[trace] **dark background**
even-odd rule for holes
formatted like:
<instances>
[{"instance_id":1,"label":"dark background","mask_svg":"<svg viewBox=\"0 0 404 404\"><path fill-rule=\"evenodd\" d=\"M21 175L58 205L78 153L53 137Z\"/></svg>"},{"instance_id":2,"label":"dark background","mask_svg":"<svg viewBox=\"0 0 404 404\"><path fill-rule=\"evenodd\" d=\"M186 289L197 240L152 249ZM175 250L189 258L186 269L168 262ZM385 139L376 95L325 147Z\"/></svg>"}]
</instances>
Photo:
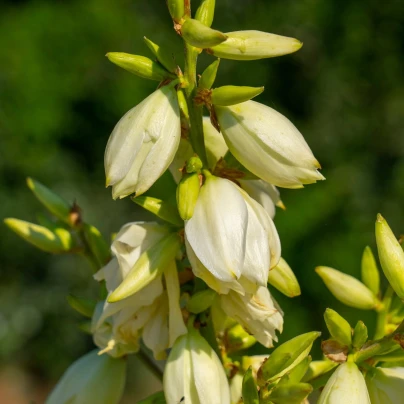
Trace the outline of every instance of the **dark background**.
<instances>
[{"instance_id":1,"label":"dark background","mask_svg":"<svg viewBox=\"0 0 404 404\"><path fill-rule=\"evenodd\" d=\"M402 1L284 0L217 0L217 9L213 27L225 31L255 29L295 37L305 42L303 48L296 54L279 58L248 62L222 60L216 84L265 86L266 91L256 99L284 113L302 132L322 166L327 181L298 190L280 190L287 210L277 212L276 224L281 237L284 257L294 269L302 287L303 296L291 300L274 293L286 313L283 340L309 330L324 330L322 315L326 307L333 307L354 324L359 319L364 319L370 328L374 323L374 313L349 309L336 302L313 271L316 265L328 265L359 277L361 253L366 244L375 247L374 222L378 212L383 214L397 235L404 231L404 5ZM181 39L175 35L163 0L136 0L38 1L0 1L0 217L17 217L34 222L42 208L25 186L25 177L31 176L44 183L70 201L76 200L83 209L86 220L100 228L105 235L117 230L122 224L144 217L130 200L112 201L110 191L104 188L103 152L110 132L121 116L155 89L156 83L142 80L109 63L104 56L108 51L120 51L151 56L141 39L145 35L161 45L171 46L181 64ZM82 319L67 306L66 295L70 292L80 296L91 296L94 292L90 269L77 257L57 257L44 254L25 243L3 226L0 241L0 396L3 402L24 403L32 397L39 402L70 362L92 347L91 338L80 332L77 326ZM127 397L132 400L145 394L145 380L132 376ZM205 54L201 59L201 70L212 58ZM139 364L132 361L133 376Z\"/></svg>"}]
</instances>

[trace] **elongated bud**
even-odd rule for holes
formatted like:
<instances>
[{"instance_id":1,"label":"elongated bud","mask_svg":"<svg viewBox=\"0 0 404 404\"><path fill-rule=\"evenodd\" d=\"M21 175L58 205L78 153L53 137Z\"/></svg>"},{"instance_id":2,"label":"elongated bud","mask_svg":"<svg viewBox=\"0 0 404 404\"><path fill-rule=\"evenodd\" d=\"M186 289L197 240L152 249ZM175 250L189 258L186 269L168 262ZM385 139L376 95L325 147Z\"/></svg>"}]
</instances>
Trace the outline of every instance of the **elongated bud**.
<instances>
[{"instance_id":1,"label":"elongated bud","mask_svg":"<svg viewBox=\"0 0 404 404\"><path fill-rule=\"evenodd\" d=\"M154 214L158 217L176 226L182 226L183 222L178 214L177 208L167 201L163 201L160 199L148 196L141 196L132 198L133 201L140 206Z\"/></svg>"},{"instance_id":2,"label":"elongated bud","mask_svg":"<svg viewBox=\"0 0 404 404\"><path fill-rule=\"evenodd\" d=\"M186 172L189 173L200 173L203 166L203 164L199 157L194 156L189 159L186 164Z\"/></svg>"},{"instance_id":3,"label":"elongated bud","mask_svg":"<svg viewBox=\"0 0 404 404\"><path fill-rule=\"evenodd\" d=\"M158 392L150 396L145 399L138 402L138 404L166 404L165 396L163 391L159 392Z\"/></svg>"},{"instance_id":4,"label":"elongated bud","mask_svg":"<svg viewBox=\"0 0 404 404\"><path fill-rule=\"evenodd\" d=\"M215 4L215 0L202 0L200 5L197 10L195 15L195 19L199 21L203 24L209 27L211 26L213 21L214 15Z\"/></svg>"},{"instance_id":5,"label":"elongated bud","mask_svg":"<svg viewBox=\"0 0 404 404\"><path fill-rule=\"evenodd\" d=\"M64 200L48 188L39 182L34 180L31 178L27 178L27 184L30 189L34 194L39 201L48 209L48 211L66 223L70 224L69 217L71 206Z\"/></svg>"},{"instance_id":6,"label":"elongated bud","mask_svg":"<svg viewBox=\"0 0 404 404\"><path fill-rule=\"evenodd\" d=\"M343 345L350 346L352 341L352 334L351 327L347 321L335 311L331 309L327 308L324 315L325 322L332 338L338 342Z\"/></svg>"},{"instance_id":7,"label":"elongated bud","mask_svg":"<svg viewBox=\"0 0 404 404\"><path fill-rule=\"evenodd\" d=\"M199 81L198 86L199 89L210 89L215 81L218 69L220 63L220 59L217 59L204 70Z\"/></svg>"},{"instance_id":8,"label":"elongated bud","mask_svg":"<svg viewBox=\"0 0 404 404\"><path fill-rule=\"evenodd\" d=\"M257 87L237 86L233 86L229 85L213 89L211 97L212 105L227 106L238 104L249 100L255 97L260 94L264 91L264 87Z\"/></svg>"},{"instance_id":9,"label":"elongated bud","mask_svg":"<svg viewBox=\"0 0 404 404\"><path fill-rule=\"evenodd\" d=\"M176 63L174 61L172 54L170 54L164 47L160 47L160 46L156 44L146 37L143 37L144 41L148 47L155 56L162 66L164 66L168 71L172 73L176 73L177 67Z\"/></svg>"},{"instance_id":10,"label":"elongated bud","mask_svg":"<svg viewBox=\"0 0 404 404\"><path fill-rule=\"evenodd\" d=\"M361 266L361 274L362 282L377 296L380 291L380 275L377 266L375 258L371 249L368 245L364 250L362 257Z\"/></svg>"},{"instance_id":11,"label":"elongated bud","mask_svg":"<svg viewBox=\"0 0 404 404\"><path fill-rule=\"evenodd\" d=\"M319 332L309 332L296 337L279 346L274 350L269 358L261 367L258 373L258 382L262 387L266 382L274 380L282 376L291 369L299 364L303 359L307 357L311 349L313 342L322 334Z\"/></svg>"},{"instance_id":12,"label":"elongated bud","mask_svg":"<svg viewBox=\"0 0 404 404\"><path fill-rule=\"evenodd\" d=\"M404 299L404 251L394 235L385 219L378 213L376 224L376 238L379 257L383 271L391 286L398 296L402 299Z\"/></svg>"},{"instance_id":13,"label":"elongated bud","mask_svg":"<svg viewBox=\"0 0 404 404\"><path fill-rule=\"evenodd\" d=\"M10 218L3 220L7 226L25 240L41 250L51 253L62 253L70 250L75 245L71 235L65 228L56 228L52 231L45 227L18 219Z\"/></svg>"},{"instance_id":14,"label":"elongated bud","mask_svg":"<svg viewBox=\"0 0 404 404\"><path fill-rule=\"evenodd\" d=\"M170 262L175 259L177 253L181 246L180 238L178 234L172 233L145 251L143 253L136 262L123 281L113 292L108 298L108 302L111 303L119 301L134 294L147 285L159 276Z\"/></svg>"},{"instance_id":15,"label":"elongated bud","mask_svg":"<svg viewBox=\"0 0 404 404\"><path fill-rule=\"evenodd\" d=\"M358 321L354 329L353 337L352 342L353 346L357 349L360 349L366 342L368 338L368 331L366 325L362 322L364 321Z\"/></svg>"},{"instance_id":16,"label":"elongated bud","mask_svg":"<svg viewBox=\"0 0 404 404\"><path fill-rule=\"evenodd\" d=\"M93 315L95 308L96 304L97 303L93 301L88 299L80 298L70 294L67 296L67 300L70 306L79 313L86 317L91 318Z\"/></svg>"},{"instance_id":17,"label":"elongated bud","mask_svg":"<svg viewBox=\"0 0 404 404\"><path fill-rule=\"evenodd\" d=\"M191 313L198 314L208 309L212 305L214 300L217 295L216 292L211 289L207 289L202 291L201 291L194 294L187 303L187 308Z\"/></svg>"},{"instance_id":18,"label":"elongated bud","mask_svg":"<svg viewBox=\"0 0 404 404\"><path fill-rule=\"evenodd\" d=\"M244 329L240 324L236 324L227 331L226 336L226 341L228 352L235 352L243 349L247 349L255 344L258 341Z\"/></svg>"},{"instance_id":19,"label":"elongated bud","mask_svg":"<svg viewBox=\"0 0 404 404\"><path fill-rule=\"evenodd\" d=\"M199 175L196 173L188 173L183 176L178 185L177 190L177 202L178 210L180 217L184 220L189 220L193 215L196 203L197 202L200 188L200 184Z\"/></svg>"},{"instance_id":20,"label":"elongated bud","mask_svg":"<svg viewBox=\"0 0 404 404\"><path fill-rule=\"evenodd\" d=\"M243 403L248 404L259 404L259 398L258 393L257 386L252 373L252 368L250 367L246 372L243 378L242 387L242 393Z\"/></svg>"},{"instance_id":21,"label":"elongated bud","mask_svg":"<svg viewBox=\"0 0 404 404\"><path fill-rule=\"evenodd\" d=\"M181 113L181 123L182 125L187 121L189 120L189 115L188 104L187 106L185 95L183 90L182 89L178 89L177 92L177 97ZM184 116L185 120L182 119ZM188 122L185 124L189 125Z\"/></svg>"},{"instance_id":22,"label":"elongated bud","mask_svg":"<svg viewBox=\"0 0 404 404\"><path fill-rule=\"evenodd\" d=\"M307 383L297 383L295 384L279 384L271 393L270 397L270 401L275 404L285 404L300 403L304 402L305 398L313 391L313 387Z\"/></svg>"},{"instance_id":23,"label":"elongated bud","mask_svg":"<svg viewBox=\"0 0 404 404\"><path fill-rule=\"evenodd\" d=\"M175 22L179 22L181 20L185 13L184 2L184 0L167 0L167 4L170 14L172 18Z\"/></svg>"},{"instance_id":24,"label":"elongated bud","mask_svg":"<svg viewBox=\"0 0 404 404\"><path fill-rule=\"evenodd\" d=\"M92 253L95 257L100 267L101 267L107 264L111 257L110 246L109 246L100 232L94 225L84 224L83 228L85 237L88 244Z\"/></svg>"},{"instance_id":25,"label":"elongated bud","mask_svg":"<svg viewBox=\"0 0 404 404\"><path fill-rule=\"evenodd\" d=\"M110 52L105 55L113 63L133 74L151 80L162 81L170 77L174 78L175 76L167 71L159 64L146 57L119 52Z\"/></svg>"},{"instance_id":26,"label":"elongated bud","mask_svg":"<svg viewBox=\"0 0 404 404\"><path fill-rule=\"evenodd\" d=\"M302 46L302 42L296 39L253 30L247 31L238 31L226 33L228 39L224 42L209 49L208 52L218 57L236 60L253 60L265 58L269 58L288 54L298 51Z\"/></svg>"},{"instance_id":27,"label":"elongated bud","mask_svg":"<svg viewBox=\"0 0 404 404\"><path fill-rule=\"evenodd\" d=\"M299 284L291 268L283 258L280 258L280 260L275 268L269 271L268 279L268 283L273 286L286 296L291 297L300 296L301 292Z\"/></svg>"},{"instance_id":28,"label":"elongated bud","mask_svg":"<svg viewBox=\"0 0 404 404\"><path fill-rule=\"evenodd\" d=\"M286 377L287 375L287 379L284 383L291 384L295 384L300 382L308 371L310 364L312 360L312 358L310 355L305 358L296 366L288 373L283 376ZM282 381L283 382L283 378Z\"/></svg>"},{"instance_id":29,"label":"elongated bud","mask_svg":"<svg viewBox=\"0 0 404 404\"><path fill-rule=\"evenodd\" d=\"M365 285L355 278L339 271L328 267L317 267L316 272L322 279L332 294L340 301L346 305L352 307L365 310L370 310L376 308L380 303L376 296Z\"/></svg>"},{"instance_id":30,"label":"elongated bud","mask_svg":"<svg viewBox=\"0 0 404 404\"><path fill-rule=\"evenodd\" d=\"M181 34L184 40L189 44L198 48L208 48L219 44L223 42L227 39L226 35L219 31L211 29L200 22L194 19L187 19L184 23L181 28Z\"/></svg>"},{"instance_id":31,"label":"elongated bud","mask_svg":"<svg viewBox=\"0 0 404 404\"><path fill-rule=\"evenodd\" d=\"M306 382L314 379L328 372L334 368L338 365L337 363L330 360L321 360L319 361L315 361L311 362L307 371L302 380L304 382Z\"/></svg>"}]
</instances>

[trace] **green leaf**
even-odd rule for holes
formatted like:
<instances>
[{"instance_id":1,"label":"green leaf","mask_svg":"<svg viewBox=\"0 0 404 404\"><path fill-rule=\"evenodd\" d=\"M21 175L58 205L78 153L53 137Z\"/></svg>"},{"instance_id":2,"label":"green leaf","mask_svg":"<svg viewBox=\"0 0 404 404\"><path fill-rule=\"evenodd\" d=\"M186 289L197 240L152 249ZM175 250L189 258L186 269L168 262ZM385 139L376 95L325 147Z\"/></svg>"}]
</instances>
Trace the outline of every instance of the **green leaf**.
<instances>
[{"instance_id":1,"label":"green leaf","mask_svg":"<svg viewBox=\"0 0 404 404\"><path fill-rule=\"evenodd\" d=\"M100 267L101 267L107 264L111 258L110 247L107 243L104 238L100 232L94 225L84 224L83 229L85 238L87 242L92 253L96 259Z\"/></svg>"}]
</instances>

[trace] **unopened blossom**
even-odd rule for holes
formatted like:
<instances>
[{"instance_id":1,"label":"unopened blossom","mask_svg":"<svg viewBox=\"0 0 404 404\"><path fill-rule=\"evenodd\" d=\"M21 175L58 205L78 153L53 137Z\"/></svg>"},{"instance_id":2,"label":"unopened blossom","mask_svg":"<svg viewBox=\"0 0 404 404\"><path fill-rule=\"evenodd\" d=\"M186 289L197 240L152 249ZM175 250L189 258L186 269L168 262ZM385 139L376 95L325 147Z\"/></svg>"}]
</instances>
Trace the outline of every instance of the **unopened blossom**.
<instances>
[{"instance_id":1,"label":"unopened blossom","mask_svg":"<svg viewBox=\"0 0 404 404\"><path fill-rule=\"evenodd\" d=\"M372 404L396 404L403 401L404 393L404 367L383 368L379 367L374 367L366 374L366 382Z\"/></svg>"},{"instance_id":2,"label":"unopened blossom","mask_svg":"<svg viewBox=\"0 0 404 404\"><path fill-rule=\"evenodd\" d=\"M169 166L173 159L178 147L181 135L179 109L176 92L172 83L157 90L140 103L125 114L115 127L110 137L106 148L104 160L107 186L112 185L113 199L122 198L133 193L139 195L147 191Z\"/></svg>"}]
</instances>

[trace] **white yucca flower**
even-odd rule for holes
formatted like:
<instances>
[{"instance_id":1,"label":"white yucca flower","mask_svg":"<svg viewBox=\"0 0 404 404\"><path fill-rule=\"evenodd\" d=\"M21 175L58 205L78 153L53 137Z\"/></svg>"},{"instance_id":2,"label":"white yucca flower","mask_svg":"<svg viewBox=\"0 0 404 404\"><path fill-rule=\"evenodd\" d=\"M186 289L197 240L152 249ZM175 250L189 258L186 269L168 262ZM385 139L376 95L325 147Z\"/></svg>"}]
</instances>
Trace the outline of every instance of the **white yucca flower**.
<instances>
[{"instance_id":1,"label":"white yucca flower","mask_svg":"<svg viewBox=\"0 0 404 404\"><path fill-rule=\"evenodd\" d=\"M190 329L189 333L179 338L174 345L169 355L165 369L163 382L164 386L164 391L167 404L189 403L196 404L230 404L230 391L227 379L222 363L214 351L205 339L194 329Z\"/></svg>"},{"instance_id":2,"label":"white yucca flower","mask_svg":"<svg viewBox=\"0 0 404 404\"><path fill-rule=\"evenodd\" d=\"M266 286L260 286L254 295L248 294L243 296L236 292L231 291L227 294L220 296L221 304L222 308L226 314L237 321L263 345L269 348L273 346L273 341L278 341L276 331L282 332L283 328L283 314L276 302L272 298L269 291Z\"/></svg>"},{"instance_id":3,"label":"white yucca flower","mask_svg":"<svg viewBox=\"0 0 404 404\"><path fill-rule=\"evenodd\" d=\"M366 383L369 391L370 399L372 404L395 404L403 402L404 392L404 367L385 368L377 367L371 369L366 376Z\"/></svg>"},{"instance_id":4,"label":"white yucca flower","mask_svg":"<svg viewBox=\"0 0 404 404\"><path fill-rule=\"evenodd\" d=\"M286 117L269 107L254 101L249 101L228 107L215 107L222 134L231 152L247 169L260 178L273 185L288 188L300 188L305 184L313 183L324 178L318 171L320 166L300 132L296 128Z\"/></svg>"},{"instance_id":5,"label":"white yucca flower","mask_svg":"<svg viewBox=\"0 0 404 404\"><path fill-rule=\"evenodd\" d=\"M200 277L213 289L220 293L226 293L231 289L237 290L242 294L244 290L254 293L258 286L267 284L268 273L270 268L274 267L280 259L280 240L272 220L264 208L251 198L241 189L231 181L210 175L206 177L205 183L201 189L192 218L185 223L185 233L188 256L196 276Z\"/></svg>"},{"instance_id":6,"label":"white yucca flower","mask_svg":"<svg viewBox=\"0 0 404 404\"><path fill-rule=\"evenodd\" d=\"M354 362L345 362L336 369L328 381L321 394L317 404L371 404L364 377Z\"/></svg>"},{"instance_id":7,"label":"white yucca flower","mask_svg":"<svg viewBox=\"0 0 404 404\"><path fill-rule=\"evenodd\" d=\"M67 369L60 380L47 399L45 404L88 404L92 403L113 404L118 404L122 396L124 388L126 376L126 360L121 358L117 359L106 356L99 356L97 349L87 354L76 361Z\"/></svg>"},{"instance_id":8,"label":"white yucca flower","mask_svg":"<svg viewBox=\"0 0 404 404\"><path fill-rule=\"evenodd\" d=\"M176 92L172 84L162 87L154 92L143 101L124 115L115 127L110 137L106 148L104 160L107 186L112 185L113 198L122 198L133 193L139 195L147 191L169 166L173 159L178 147L181 135L179 109Z\"/></svg>"}]
</instances>

